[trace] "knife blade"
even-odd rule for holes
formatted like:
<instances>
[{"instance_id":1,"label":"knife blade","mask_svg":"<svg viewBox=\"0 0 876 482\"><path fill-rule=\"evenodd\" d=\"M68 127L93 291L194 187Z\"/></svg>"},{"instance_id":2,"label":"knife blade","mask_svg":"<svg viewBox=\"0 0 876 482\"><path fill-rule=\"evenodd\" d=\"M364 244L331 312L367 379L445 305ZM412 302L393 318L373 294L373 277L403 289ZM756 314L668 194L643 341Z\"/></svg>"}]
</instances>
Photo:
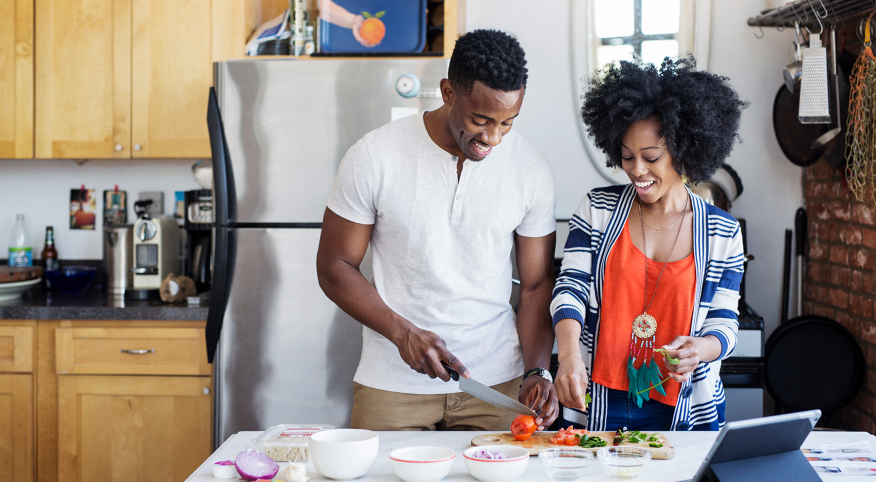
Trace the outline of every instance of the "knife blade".
<instances>
[{"instance_id":1,"label":"knife blade","mask_svg":"<svg viewBox=\"0 0 876 482\"><path fill-rule=\"evenodd\" d=\"M538 414L527 406L471 378L467 379L459 375L458 372L442 361L443 367L447 370L453 380L459 382L459 386L461 390L477 398L500 408L519 414L530 415L537 418Z\"/></svg>"}]
</instances>

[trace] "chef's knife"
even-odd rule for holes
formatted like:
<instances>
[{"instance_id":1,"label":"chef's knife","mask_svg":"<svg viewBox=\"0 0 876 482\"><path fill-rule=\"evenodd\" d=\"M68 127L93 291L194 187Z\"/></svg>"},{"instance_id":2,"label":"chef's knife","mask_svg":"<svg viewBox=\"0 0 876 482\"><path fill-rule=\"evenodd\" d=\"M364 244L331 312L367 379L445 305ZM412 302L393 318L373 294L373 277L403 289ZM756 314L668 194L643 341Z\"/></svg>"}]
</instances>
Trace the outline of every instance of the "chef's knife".
<instances>
[{"instance_id":1,"label":"chef's knife","mask_svg":"<svg viewBox=\"0 0 876 482\"><path fill-rule=\"evenodd\" d=\"M442 361L443 367L447 370L453 380L459 382L459 386L461 390L479 399L506 410L516 413L538 417L537 413L523 404L473 379L462 377L452 368Z\"/></svg>"}]
</instances>

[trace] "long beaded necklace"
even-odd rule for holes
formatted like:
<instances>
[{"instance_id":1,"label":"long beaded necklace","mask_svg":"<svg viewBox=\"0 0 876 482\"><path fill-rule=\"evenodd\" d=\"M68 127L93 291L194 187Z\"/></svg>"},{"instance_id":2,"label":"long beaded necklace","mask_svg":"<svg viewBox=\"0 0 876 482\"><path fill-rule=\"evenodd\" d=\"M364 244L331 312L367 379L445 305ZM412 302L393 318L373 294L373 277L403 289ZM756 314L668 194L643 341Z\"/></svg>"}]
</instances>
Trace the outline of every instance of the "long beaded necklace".
<instances>
[{"instance_id":1,"label":"long beaded necklace","mask_svg":"<svg viewBox=\"0 0 876 482\"><path fill-rule=\"evenodd\" d=\"M660 383L661 374L657 365L653 358L653 354L657 324L656 319L647 312L653 303L663 273L669 262L682 230L684 223L680 225L675 239L666 262L659 273L650 302L647 297L648 269L647 244L645 233L645 222L640 200L636 200L642 224L643 238L643 245L645 256L645 286L643 300L643 313L639 315L633 320L630 347L627 368L629 383L628 394L636 397L637 405L641 408L643 401L649 399L649 390L640 391L641 387L655 386L659 393L665 396L665 391ZM639 369L635 368L636 357L644 353L645 362ZM682 219L687 209L689 197L679 218L666 228L671 227ZM664 228L651 228L655 229L666 229Z\"/></svg>"}]
</instances>

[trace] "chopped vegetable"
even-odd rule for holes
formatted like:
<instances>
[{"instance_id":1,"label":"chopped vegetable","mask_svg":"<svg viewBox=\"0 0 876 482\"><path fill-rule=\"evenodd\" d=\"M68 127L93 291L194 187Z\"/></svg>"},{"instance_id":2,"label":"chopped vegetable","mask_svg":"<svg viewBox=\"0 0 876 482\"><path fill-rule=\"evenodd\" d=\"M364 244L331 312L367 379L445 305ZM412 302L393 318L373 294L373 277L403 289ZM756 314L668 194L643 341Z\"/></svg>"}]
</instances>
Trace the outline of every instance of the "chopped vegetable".
<instances>
[{"instance_id":1,"label":"chopped vegetable","mask_svg":"<svg viewBox=\"0 0 876 482\"><path fill-rule=\"evenodd\" d=\"M511 432L515 439L519 441L524 441L530 438L532 434L537 430L537 426L535 422L535 418L529 415L523 415L521 414L516 417L512 423L511 428Z\"/></svg>"},{"instance_id":2,"label":"chopped vegetable","mask_svg":"<svg viewBox=\"0 0 876 482\"><path fill-rule=\"evenodd\" d=\"M607 445L607 443L602 437L587 435L586 434L579 437L578 446L586 448L590 448L603 447Z\"/></svg>"},{"instance_id":3,"label":"chopped vegetable","mask_svg":"<svg viewBox=\"0 0 876 482\"><path fill-rule=\"evenodd\" d=\"M649 446L655 448L659 448L663 447L663 445L662 443L658 443L652 442L653 443L649 443Z\"/></svg>"},{"instance_id":4,"label":"chopped vegetable","mask_svg":"<svg viewBox=\"0 0 876 482\"><path fill-rule=\"evenodd\" d=\"M238 472L243 479L249 481L253 481L261 479L271 479L276 475L279 470L279 465L273 460L261 452L250 447L238 454L235 459L235 464Z\"/></svg>"},{"instance_id":5,"label":"chopped vegetable","mask_svg":"<svg viewBox=\"0 0 876 482\"><path fill-rule=\"evenodd\" d=\"M476 459L495 460L502 460L507 458L504 453L487 449L481 449L473 453L471 457Z\"/></svg>"},{"instance_id":6,"label":"chopped vegetable","mask_svg":"<svg viewBox=\"0 0 876 482\"><path fill-rule=\"evenodd\" d=\"M678 365L680 360L677 358L673 358L669 356L667 350L662 348L654 349L655 354L656 353L660 353L666 356L666 357L670 364L674 365Z\"/></svg>"},{"instance_id":7,"label":"chopped vegetable","mask_svg":"<svg viewBox=\"0 0 876 482\"><path fill-rule=\"evenodd\" d=\"M566 429L560 429L559 432L550 439L551 443L557 445L564 445L573 446L578 445L580 436L589 435L589 431L582 429L574 429L571 425Z\"/></svg>"}]
</instances>

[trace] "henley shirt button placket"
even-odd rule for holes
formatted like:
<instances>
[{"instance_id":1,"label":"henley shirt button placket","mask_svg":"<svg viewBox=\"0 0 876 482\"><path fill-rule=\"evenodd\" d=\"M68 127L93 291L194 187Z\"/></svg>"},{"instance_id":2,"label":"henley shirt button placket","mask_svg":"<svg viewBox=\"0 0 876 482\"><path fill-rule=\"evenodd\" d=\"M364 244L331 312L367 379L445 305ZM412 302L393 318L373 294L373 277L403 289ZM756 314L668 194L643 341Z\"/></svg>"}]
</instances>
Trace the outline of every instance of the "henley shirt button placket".
<instances>
[{"instance_id":1,"label":"henley shirt button placket","mask_svg":"<svg viewBox=\"0 0 876 482\"><path fill-rule=\"evenodd\" d=\"M461 194L458 192L463 188L462 183L462 177L458 181L456 189L457 192L454 196L454 201L452 205L451 212L451 224L458 224L461 219ZM451 156L452 161L455 163L459 160L457 156ZM453 170L455 175L456 170L455 167Z\"/></svg>"}]
</instances>

